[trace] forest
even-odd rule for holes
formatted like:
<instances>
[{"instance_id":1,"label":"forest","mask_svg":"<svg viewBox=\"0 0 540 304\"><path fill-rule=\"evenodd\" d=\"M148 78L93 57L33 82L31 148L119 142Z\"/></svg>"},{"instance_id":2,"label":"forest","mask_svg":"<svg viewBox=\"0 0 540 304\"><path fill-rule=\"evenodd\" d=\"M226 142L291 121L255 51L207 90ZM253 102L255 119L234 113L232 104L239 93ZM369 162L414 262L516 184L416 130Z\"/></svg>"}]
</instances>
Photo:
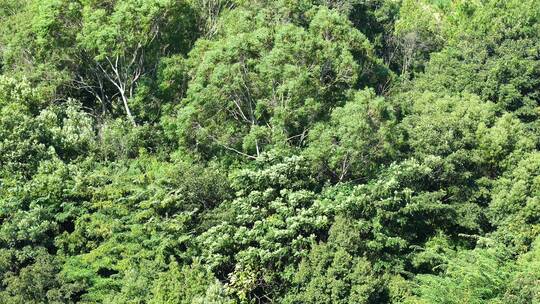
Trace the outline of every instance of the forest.
<instances>
[{"instance_id":1,"label":"forest","mask_svg":"<svg viewBox=\"0 0 540 304\"><path fill-rule=\"evenodd\" d=\"M0 0L0 304L114 303L139 304L378 304L540 304L540 0Z\"/></svg>"}]
</instances>

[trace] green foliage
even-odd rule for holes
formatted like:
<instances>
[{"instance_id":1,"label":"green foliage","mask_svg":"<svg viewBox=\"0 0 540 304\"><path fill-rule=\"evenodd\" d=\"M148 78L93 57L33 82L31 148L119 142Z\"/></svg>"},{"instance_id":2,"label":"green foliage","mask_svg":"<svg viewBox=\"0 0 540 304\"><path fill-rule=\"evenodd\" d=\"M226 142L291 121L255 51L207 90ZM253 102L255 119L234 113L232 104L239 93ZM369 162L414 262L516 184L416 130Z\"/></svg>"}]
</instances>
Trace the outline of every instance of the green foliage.
<instances>
[{"instance_id":1,"label":"green foliage","mask_svg":"<svg viewBox=\"0 0 540 304\"><path fill-rule=\"evenodd\" d=\"M149 53L161 43L168 42L178 39L171 47L185 50L188 46L189 40L194 33L189 26L183 25L187 20L182 18L187 5L183 1L149 1L131 0L129 1L85 1L83 9L83 26L82 31L77 37L81 47L94 52L97 59L105 59L105 57L128 57L133 55L139 47L145 47Z\"/></svg>"},{"instance_id":2,"label":"green foliage","mask_svg":"<svg viewBox=\"0 0 540 304\"><path fill-rule=\"evenodd\" d=\"M36 90L30 88L26 81L17 82L16 79L0 76L0 110L2 114L0 118L0 161L2 165L1 174L22 175L30 176L37 169L40 161L58 157L67 161L79 157L84 157L94 148L95 136L93 128L93 121L89 115L83 112L80 103L70 100L61 105L53 105L44 109L42 104L38 101L40 96Z\"/></svg>"},{"instance_id":3,"label":"green foliage","mask_svg":"<svg viewBox=\"0 0 540 304\"><path fill-rule=\"evenodd\" d=\"M12 303L16 304L29 303L61 303L61 299L58 294L59 283L56 278L56 274L58 273L59 263L53 256L47 254L45 250L41 250L34 253L31 264L23 268L18 274L7 271L2 278L6 288L0 292L0 300L5 303ZM2 259L2 263L8 262Z\"/></svg>"},{"instance_id":4,"label":"green foliage","mask_svg":"<svg viewBox=\"0 0 540 304\"><path fill-rule=\"evenodd\" d=\"M307 256L300 263L293 279L293 287L285 297L283 303L370 303L384 301L383 280L376 275L371 264L366 258L355 256L355 249L357 242L361 242L359 225L355 225L342 218L338 218L330 230L328 243L314 245Z\"/></svg>"},{"instance_id":5,"label":"green foliage","mask_svg":"<svg viewBox=\"0 0 540 304\"><path fill-rule=\"evenodd\" d=\"M398 272L405 270L410 262L408 254L417 246L421 246L440 230L450 233L454 231L460 231L460 226L468 226L468 220L459 214L459 205L449 204L444 189L430 190L430 184L437 174L438 169L437 162L420 163L414 160L409 160L397 165L392 165L375 180L368 184L359 185L336 197L343 215L351 220L357 221L360 227L358 232L360 240L357 244L356 252L360 252L372 262L377 270L386 269Z\"/></svg>"},{"instance_id":6,"label":"green foliage","mask_svg":"<svg viewBox=\"0 0 540 304\"><path fill-rule=\"evenodd\" d=\"M495 234L503 242L507 244L517 252L526 252L533 241L537 238L540 233L540 204L539 200L540 196L540 154L536 152L524 156L515 169L510 171L496 182L493 192L493 198L489 208L489 214L491 218L491 222L498 228Z\"/></svg>"},{"instance_id":7,"label":"green foliage","mask_svg":"<svg viewBox=\"0 0 540 304\"><path fill-rule=\"evenodd\" d=\"M342 102L350 89L372 83L381 77L377 61L372 55L372 50L367 39L344 18L337 13L324 8L314 9L306 16L308 24L304 27L284 22L280 18L286 17L266 10L256 11L241 9L226 14L222 36L214 40L199 40L198 44L190 54L192 68L187 97L179 107L176 120L172 122L181 143L206 155L220 152L235 151L240 155L254 158L272 146L294 145L300 146L304 143L308 130L314 123L324 118L330 108Z\"/></svg>"},{"instance_id":8,"label":"green foliage","mask_svg":"<svg viewBox=\"0 0 540 304\"><path fill-rule=\"evenodd\" d=\"M153 113L159 110L160 103L153 96L158 92L148 92L143 89L149 86L155 89L157 68L161 59L176 54L186 54L198 35L198 31L194 26L194 13L190 3L183 1L107 1L97 0L76 2L63 0L21 2L21 8L1 22L0 45L6 45L2 52L4 69L17 75L24 75L45 94L52 98L65 98L73 97L91 103L93 108L102 115L112 112L116 115L125 115L134 122L136 114L141 114L139 120L144 121L158 118ZM131 113L131 103L135 103L137 113ZM142 87L139 93L138 86Z\"/></svg>"},{"instance_id":9,"label":"green foliage","mask_svg":"<svg viewBox=\"0 0 540 304\"><path fill-rule=\"evenodd\" d=\"M285 158L281 161L268 155L263 164L257 164L263 168L244 169L235 174L231 182L236 194L234 200L221 204L214 216L215 225L203 233L198 240L203 250L202 254L204 261L217 273L227 278L229 290L241 301L249 301L259 298L271 297L283 288L283 283L291 274L290 263L299 259L302 253L312 241L318 238L329 222L327 215L332 207L323 202L316 201L318 194L309 189L313 187L313 181L303 159L298 157Z\"/></svg>"},{"instance_id":10,"label":"green foliage","mask_svg":"<svg viewBox=\"0 0 540 304\"><path fill-rule=\"evenodd\" d=\"M538 62L537 57L538 42L539 10L536 1L507 1L493 0L484 2L458 1L456 7L448 17L448 24L443 31L448 42L441 51L432 55L425 74L418 83L420 89L451 93L466 92L474 93L497 104L499 109L513 111L523 120L531 122L538 118Z\"/></svg>"},{"instance_id":11,"label":"green foliage","mask_svg":"<svg viewBox=\"0 0 540 304\"><path fill-rule=\"evenodd\" d=\"M121 0L0 0L0 303L149 303L153 304L204 303L226 304L301 303L540 303L540 107L539 4L538 0Z\"/></svg>"},{"instance_id":12,"label":"green foliage","mask_svg":"<svg viewBox=\"0 0 540 304\"><path fill-rule=\"evenodd\" d=\"M461 252L449 261L448 267L443 276L423 275L417 276L418 284L416 291L419 297L410 297L404 302L409 303L536 303L540 298L538 283L540 276L540 270L538 266L538 238L532 250L515 261L507 261L504 256L505 248L484 248Z\"/></svg>"},{"instance_id":13,"label":"green foliage","mask_svg":"<svg viewBox=\"0 0 540 304\"><path fill-rule=\"evenodd\" d=\"M396 121L392 108L381 98L376 98L374 91L360 91L342 107L337 108L332 111L330 121L317 124L310 132L309 147L305 150L307 155L316 166L314 170L325 174L335 181L358 180L365 180L372 176L380 168L396 157L400 143L399 132L395 127Z\"/></svg>"},{"instance_id":14,"label":"green foliage","mask_svg":"<svg viewBox=\"0 0 540 304\"><path fill-rule=\"evenodd\" d=\"M405 75L422 72L426 64L429 60L430 54L440 49L444 44L444 38L441 31L444 15L438 6L433 4L434 1L414 0L404 0L400 8L399 18L395 23L395 33L399 49L401 53L400 72Z\"/></svg>"},{"instance_id":15,"label":"green foliage","mask_svg":"<svg viewBox=\"0 0 540 304\"><path fill-rule=\"evenodd\" d=\"M190 267L184 266L180 269L177 263L172 263L169 267L168 271L160 274L154 286L152 298L149 303L154 304L162 304L171 303L190 304L194 303L223 304L230 303L230 299L226 296L222 285L210 274L202 267L198 264L195 264Z\"/></svg>"},{"instance_id":16,"label":"green foliage","mask_svg":"<svg viewBox=\"0 0 540 304\"><path fill-rule=\"evenodd\" d=\"M465 251L459 254L449 264L443 277L419 275L418 278L419 282L418 293L420 294L420 298L427 303L504 303L499 298L504 292L509 276L511 270L498 255L491 250L482 250L478 249L470 252Z\"/></svg>"}]
</instances>

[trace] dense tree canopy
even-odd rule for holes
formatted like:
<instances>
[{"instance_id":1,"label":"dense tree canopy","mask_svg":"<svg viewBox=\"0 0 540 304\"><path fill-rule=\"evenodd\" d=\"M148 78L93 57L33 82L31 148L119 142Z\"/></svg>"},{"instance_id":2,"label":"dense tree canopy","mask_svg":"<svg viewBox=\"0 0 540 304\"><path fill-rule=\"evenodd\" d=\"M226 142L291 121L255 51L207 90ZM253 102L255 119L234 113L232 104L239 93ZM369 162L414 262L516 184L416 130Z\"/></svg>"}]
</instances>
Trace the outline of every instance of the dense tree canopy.
<instances>
[{"instance_id":1,"label":"dense tree canopy","mask_svg":"<svg viewBox=\"0 0 540 304\"><path fill-rule=\"evenodd\" d=\"M0 303L169 303L314 303L502 303L531 304L540 302L540 2L536 0L116 0L0 0Z\"/></svg>"}]
</instances>

